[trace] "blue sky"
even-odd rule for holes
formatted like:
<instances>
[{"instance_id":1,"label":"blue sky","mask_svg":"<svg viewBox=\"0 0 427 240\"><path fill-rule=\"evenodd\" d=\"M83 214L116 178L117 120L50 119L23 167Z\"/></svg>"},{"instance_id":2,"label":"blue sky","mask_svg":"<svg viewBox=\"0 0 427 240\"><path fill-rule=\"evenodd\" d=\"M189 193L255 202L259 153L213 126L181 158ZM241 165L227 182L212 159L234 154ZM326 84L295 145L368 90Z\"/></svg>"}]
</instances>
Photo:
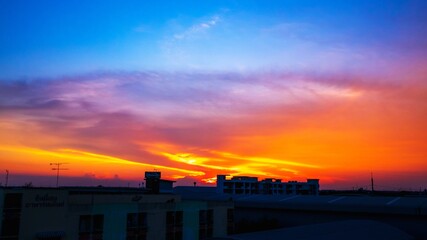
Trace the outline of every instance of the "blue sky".
<instances>
[{"instance_id":1,"label":"blue sky","mask_svg":"<svg viewBox=\"0 0 427 240\"><path fill-rule=\"evenodd\" d=\"M1 1L0 6L0 79L51 77L101 71L137 71L141 70L170 71L262 71L276 70L309 71L373 71L371 64L379 65L376 71L386 66L385 59L410 57L420 51L424 53L426 24L425 1L197 1L158 1L154 3L141 1L65 1Z\"/></svg>"}]
</instances>

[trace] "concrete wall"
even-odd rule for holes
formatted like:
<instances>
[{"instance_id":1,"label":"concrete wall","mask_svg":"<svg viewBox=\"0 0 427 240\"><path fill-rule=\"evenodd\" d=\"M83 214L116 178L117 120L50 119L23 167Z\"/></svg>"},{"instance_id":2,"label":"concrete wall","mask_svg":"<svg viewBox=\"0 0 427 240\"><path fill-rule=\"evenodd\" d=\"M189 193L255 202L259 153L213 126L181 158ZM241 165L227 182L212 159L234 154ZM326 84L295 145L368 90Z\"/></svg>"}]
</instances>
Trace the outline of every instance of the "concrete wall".
<instances>
[{"instance_id":1,"label":"concrete wall","mask_svg":"<svg viewBox=\"0 0 427 240\"><path fill-rule=\"evenodd\" d=\"M231 207L227 206L222 206L224 207L219 207L214 210L214 237L225 237L227 234L227 210Z\"/></svg>"},{"instance_id":2,"label":"concrete wall","mask_svg":"<svg viewBox=\"0 0 427 240\"><path fill-rule=\"evenodd\" d=\"M2 213L5 193L14 192L23 193L19 239L34 239L38 232L64 232L66 236L61 239L70 240L78 239L79 221L81 215L95 215L100 214L104 215L103 235L105 240L126 240L127 213L147 212L147 239L164 240L166 236L166 211L183 211L183 239L194 240L198 239L199 233L199 210L213 209L214 215L214 237L222 237L226 236L227 209L234 207L231 202L181 201L180 197L175 195L111 194L76 194L64 189L0 189L0 209Z\"/></svg>"},{"instance_id":3,"label":"concrete wall","mask_svg":"<svg viewBox=\"0 0 427 240\"><path fill-rule=\"evenodd\" d=\"M22 202L20 229L20 239L33 239L36 232L40 232L63 231L68 221L67 210L68 203L67 202L68 198L66 192L58 190L43 190L27 189L23 195Z\"/></svg>"}]
</instances>

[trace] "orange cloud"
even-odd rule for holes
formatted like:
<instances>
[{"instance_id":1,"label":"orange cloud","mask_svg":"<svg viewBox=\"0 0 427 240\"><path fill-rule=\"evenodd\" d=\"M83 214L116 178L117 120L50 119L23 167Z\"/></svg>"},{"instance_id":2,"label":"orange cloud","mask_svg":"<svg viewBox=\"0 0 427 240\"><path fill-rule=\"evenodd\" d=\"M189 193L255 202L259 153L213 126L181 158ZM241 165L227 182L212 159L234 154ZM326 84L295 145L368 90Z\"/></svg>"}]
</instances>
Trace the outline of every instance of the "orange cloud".
<instances>
[{"instance_id":1,"label":"orange cloud","mask_svg":"<svg viewBox=\"0 0 427 240\"><path fill-rule=\"evenodd\" d=\"M27 85L10 89L11 93L0 95L0 161L1 167L20 173L46 175L52 174L48 164L52 162L70 162L66 175L81 176L89 173L101 177L111 178L117 175L132 179L142 179L144 170L160 169L166 178L181 179L191 177L211 183L217 174L268 176L292 180L303 180L308 177L324 179L328 184L349 181L359 174L374 172L426 172L427 142L425 121L427 117L427 87L423 80L426 72L418 71L399 79L388 77L383 79L355 76L321 76L306 74L260 74L252 76L244 76L237 74L171 75L153 74L130 76L114 76L72 81L59 80L35 86ZM415 177L411 180L416 184L420 179ZM178 81L170 81L171 76ZM196 79L201 81L192 85Z\"/></svg>"}]
</instances>

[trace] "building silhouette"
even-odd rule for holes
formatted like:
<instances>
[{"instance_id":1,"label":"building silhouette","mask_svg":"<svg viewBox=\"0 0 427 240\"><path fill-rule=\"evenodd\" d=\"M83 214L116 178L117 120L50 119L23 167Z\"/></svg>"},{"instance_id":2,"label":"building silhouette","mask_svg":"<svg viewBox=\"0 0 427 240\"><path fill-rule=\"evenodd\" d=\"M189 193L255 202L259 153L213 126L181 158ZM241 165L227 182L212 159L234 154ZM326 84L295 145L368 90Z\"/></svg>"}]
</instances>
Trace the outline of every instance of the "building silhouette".
<instances>
[{"instance_id":1,"label":"building silhouette","mask_svg":"<svg viewBox=\"0 0 427 240\"><path fill-rule=\"evenodd\" d=\"M192 200L183 200L180 195L170 193L173 181L169 181L160 179L160 173L147 173L146 178L149 189L137 188L83 187L42 188L8 187L0 188L0 212L1 216L0 233L0 239L17 240L35 239L40 240L122 240L170 240L193 239L207 239L215 237L224 237L233 231L233 219L234 215L233 202L229 201L220 201L212 202Z\"/></svg>"},{"instance_id":2,"label":"building silhouette","mask_svg":"<svg viewBox=\"0 0 427 240\"><path fill-rule=\"evenodd\" d=\"M284 182L280 179L271 178L267 178L260 181L259 182L257 177L240 176L236 176L231 178L227 178L227 175L217 175L217 193L238 194L255 194L278 195L319 195L319 179L307 179L307 182L302 182L292 181Z\"/></svg>"}]
</instances>

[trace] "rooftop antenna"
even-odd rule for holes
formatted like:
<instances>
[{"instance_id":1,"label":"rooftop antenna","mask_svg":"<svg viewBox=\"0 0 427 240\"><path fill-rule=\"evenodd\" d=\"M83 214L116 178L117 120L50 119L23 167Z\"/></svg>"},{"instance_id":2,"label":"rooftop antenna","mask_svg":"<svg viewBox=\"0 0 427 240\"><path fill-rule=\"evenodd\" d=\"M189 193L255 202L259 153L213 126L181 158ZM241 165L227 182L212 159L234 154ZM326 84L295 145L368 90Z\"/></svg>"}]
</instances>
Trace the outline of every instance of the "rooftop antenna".
<instances>
[{"instance_id":1,"label":"rooftop antenna","mask_svg":"<svg viewBox=\"0 0 427 240\"><path fill-rule=\"evenodd\" d=\"M371 171L371 189L373 193L374 191L374 185L373 174Z\"/></svg>"},{"instance_id":2,"label":"rooftop antenna","mask_svg":"<svg viewBox=\"0 0 427 240\"><path fill-rule=\"evenodd\" d=\"M5 183L5 187L9 186L8 185L8 182L9 172L6 168L5 172L6 171Z\"/></svg>"},{"instance_id":3,"label":"rooftop antenna","mask_svg":"<svg viewBox=\"0 0 427 240\"><path fill-rule=\"evenodd\" d=\"M59 171L62 170L60 171L65 170L69 170L66 168L61 168L61 165L65 164L69 164L67 163L62 163L59 162L55 163L50 163L51 166L56 166L50 170L54 170L57 171L56 182L56 187L58 187L59 179Z\"/></svg>"}]
</instances>

